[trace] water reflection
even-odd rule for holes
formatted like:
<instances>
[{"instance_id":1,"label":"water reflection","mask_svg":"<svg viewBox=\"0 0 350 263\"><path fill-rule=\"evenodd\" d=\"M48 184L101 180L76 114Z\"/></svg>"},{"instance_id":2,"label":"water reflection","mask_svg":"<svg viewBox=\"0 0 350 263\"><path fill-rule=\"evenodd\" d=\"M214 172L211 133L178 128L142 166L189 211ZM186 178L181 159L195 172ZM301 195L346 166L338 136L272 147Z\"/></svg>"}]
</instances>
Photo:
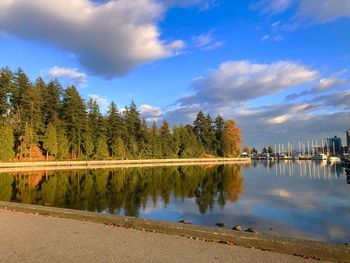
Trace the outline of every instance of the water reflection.
<instances>
[{"instance_id":1,"label":"water reflection","mask_svg":"<svg viewBox=\"0 0 350 263\"><path fill-rule=\"evenodd\" d=\"M109 169L46 172L7 174L0 174L0 200L70 208L76 209L127 215L132 216L138 216L140 208L145 208L150 198L155 205L160 198L166 207L171 202L171 197L184 199L189 198L194 198L200 212L205 213L217 204L222 207L229 201L237 201L244 188L244 184L240 172L240 165L218 166L212 167L190 166L167 168L163 167L151 168Z\"/></svg>"},{"instance_id":2,"label":"water reflection","mask_svg":"<svg viewBox=\"0 0 350 263\"><path fill-rule=\"evenodd\" d=\"M252 162L253 169L243 171L242 174L245 179L245 193L233 209L231 216L241 223L247 222L262 229L266 232L302 238L336 242L348 242L350 238L350 191L345 174L345 168L340 165L329 165L325 162L303 161L263 162ZM267 231L272 227L274 231Z\"/></svg>"},{"instance_id":3,"label":"water reflection","mask_svg":"<svg viewBox=\"0 0 350 263\"><path fill-rule=\"evenodd\" d=\"M337 164L335 163L331 165L327 164L327 161L288 161L290 160L282 161L273 161L263 160L257 161L252 161L252 166L259 169L262 165L268 172L273 172L277 175L286 176L293 176L308 177L311 179L320 179L331 180L335 174L338 178L344 175L344 166L341 164Z\"/></svg>"},{"instance_id":4,"label":"water reflection","mask_svg":"<svg viewBox=\"0 0 350 263\"><path fill-rule=\"evenodd\" d=\"M173 167L83 170L57 171L53 172L6 173L0 174L0 200L85 210L122 215L126 215L171 221L185 220L200 225L214 226L219 222L225 223L228 227L238 224L244 228L253 227L263 232L294 237L336 242L350 242L350 179L346 176L344 167L337 165L328 166L326 162L302 161L295 162L289 161L276 162L262 161L254 161L249 165L187 166Z\"/></svg>"}]
</instances>

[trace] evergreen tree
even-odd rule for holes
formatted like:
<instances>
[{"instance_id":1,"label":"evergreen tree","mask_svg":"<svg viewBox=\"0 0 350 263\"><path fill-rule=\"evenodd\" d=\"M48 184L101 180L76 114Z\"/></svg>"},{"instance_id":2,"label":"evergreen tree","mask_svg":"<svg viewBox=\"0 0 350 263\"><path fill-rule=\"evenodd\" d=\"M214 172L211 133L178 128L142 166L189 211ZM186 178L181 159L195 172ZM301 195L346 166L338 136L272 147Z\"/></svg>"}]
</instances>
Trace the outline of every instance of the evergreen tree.
<instances>
[{"instance_id":1,"label":"evergreen tree","mask_svg":"<svg viewBox=\"0 0 350 263\"><path fill-rule=\"evenodd\" d=\"M93 155L95 147L95 145L92 134L92 131L89 129L88 131L84 133L83 142L83 146L85 153L87 159L91 158L92 154Z\"/></svg>"},{"instance_id":2,"label":"evergreen tree","mask_svg":"<svg viewBox=\"0 0 350 263\"><path fill-rule=\"evenodd\" d=\"M19 68L17 72L16 71L13 77L13 84L10 91L11 95L10 98L11 104L14 110L19 110L19 107L21 103L23 92L29 88L32 85L29 78L21 68Z\"/></svg>"},{"instance_id":3,"label":"evergreen tree","mask_svg":"<svg viewBox=\"0 0 350 263\"><path fill-rule=\"evenodd\" d=\"M46 157L48 160L49 155L56 156L58 151L57 136L57 132L56 127L53 123L49 123L46 129L46 133L45 131L43 146L46 151Z\"/></svg>"},{"instance_id":4,"label":"evergreen tree","mask_svg":"<svg viewBox=\"0 0 350 263\"><path fill-rule=\"evenodd\" d=\"M99 160L103 160L108 158L109 156L108 147L105 138L101 137L99 138L98 138L96 147L94 155L94 158Z\"/></svg>"},{"instance_id":5,"label":"evergreen tree","mask_svg":"<svg viewBox=\"0 0 350 263\"><path fill-rule=\"evenodd\" d=\"M137 109L136 105L132 100L132 102L129 107L125 107L124 115L125 133L123 137L124 137L124 141L126 145L126 149L128 154L130 158L136 158L138 154L138 142L140 138L141 122L140 118L140 114Z\"/></svg>"},{"instance_id":6,"label":"evergreen tree","mask_svg":"<svg viewBox=\"0 0 350 263\"><path fill-rule=\"evenodd\" d=\"M206 141L204 145L209 152L215 155L217 154L217 144L215 131L213 126L213 122L211 116L208 114L207 113L205 125L206 125Z\"/></svg>"},{"instance_id":7,"label":"evergreen tree","mask_svg":"<svg viewBox=\"0 0 350 263\"><path fill-rule=\"evenodd\" d=\"M150 142L150 133L146 122L144 118L140 127L139 137L138 144L138 158L143 159L152 157Z\"/></svg>"},{"instance_id":8,"label":"evergreen tree","mask_svg":"<svg viewBox=\"0 0 350 263\"><path fill-rule=\"evenodd\" d=\"M66 132L63 126L61 125L59 125L57 129L57 158L61 160L63 159L67 159L69 154L70 147L69 142L67 137Z\"/></svg>"},{"instance_id":9,"label":"evergreen tree","mask_svg":"<svg viewBox=\"0 0 350 263\"><path fill-rule=\"evenodd\" d=\"M21 120L22 124L26 123L30 124L30 125L33 130L34 139L36 143L40 140L38 134L43 131L43 127L41 117L42 119L41 112L41 105L42 103L40 90L35 87L36 86L28 85L22 93L21 100L19 107L21 116Z\"/></svg>"},{"instance_id":10,"label":"evergreen tree","mask_svg":"<svg viewBox=\"0 0 350 263\"><path fill-rule=\"evenodd\" d=\"M105 120L100 111L100 109L96 99L94 99L90 98L90 99L87 106L88 110L88 126L91 133L95 148L97 147L97 142L98 138L103 137L105 137L106 133L106 125Z\"/></svg>"},{"instance_id":11,"label":"evergreen tree","mask_svg":"<svg viewBox=\"0 0 350 263\"><path fill-rule=\"evenodd\" d=\"M217 154L218 156L222 156L224 155L223 142L224 123L224 120L221 115L218 115L215 120L215 128L216 146Z\"/></svg>"},{"instance_id":12,"label":"evergreen tree","mask_svg":"<svg viewBox=\"0 0 350 263\"><path fill-rule=\"evenodd\" d=\"M59 82L57 80L55 81L50 81L45 87L40 88L42 90L42 96L43 100L42 107L42 120L45 125L46 125L51 122L54 122L61 114L61 104L60 95L62 92L62 88ZM40 83L40 87L43 85L41 84Z\"/></svg>"},{"instance_id":13,"label":"evergreen tree","mask_svg":"<svg viewBox=\"0 0 350 263\"><path fill-rule=\"evenodd\" d=\"M200 111L197 115L196 119L193 124L194 124L194 131L196 135L200 140L206 151L206 152L210 153L215 154L215 147L216 143L215 132L212 124L212 120L209 114L206 117L202 111Z\"/></svg>"},{"instance_id":14,"label":"evergreen tree","mask_svg":"<svg viewBox=\"0 0 350 263\"><path fill-rule=\"evenodd\" d=\"M13 159L14 157L14 143L13 130L10 126L6 125L0 125L0 161L8 161Z\"/></svg>"},{"instance_id":15,"label":"evergreen tree","mask_svg":"<svg viewBox=\"0 0 350 263\"><path fill-rule=\"evenodd\" d=\"M171 158L176 156L177 152L175 152L175 145L172 134L171 133L169 124L165 119L162 123L160 130L161 137L161 141L163 156L163 158Z\"/></svg>"},{"instance_id":16,"label":"evergreen tree","mask_svg":"<svg viewBox=\"0 0 350 263\"><path fill-rule=\"evenodd\" d=\"M107 140L109 147L110 153L111 151L112 156L116 156L114 155L112 148L119 143L116 141L121 139L124 133L123 131L124 125L123 126L123 121L119 112L117 106L113 101L108 109L106 120L107 126L106 124L107 134Z\"/></svg>"},{"instance_id":17,"label":"evergreen tree","mask_svg":"<svg viewBox=\"0 0 350 263\"><path fill-rule=\"evenodd\" d=\"M152 158L162 158L162 146L159 129L158 128L156 124L156 122L153 122L150 132L150 138L149 142L151 147Z\"/></svg>"},{"instance_id":18,"label":"evergreen tree","mask_svg":"<svg viewBox=\"0 0 350 263\"><path fill-rule=\"evenodd\" d=\"M118 159L124 159L126 156L124 143L122 138L120 137L118 137L115 141L113 145L112 146L112 157Z\"/></svg>"},{"instance_id":19,"label":"evergreen tree","mask_svg":"<svg viewBox=\"0 0 350 263\"><path fill-rule=\"evenodd\" d=\"M178 153L179 157L183 158L200 157L205 151L205 150L201 143L197 138L193 131L193 130L192 126L188 125L184 127L181 124L179 128L180 140L179 147L179 151Z\"/></svg>"},{"instance_id":20,"label":"evergreen tree","mask_svg":"<svg viewBox=\"0 0 350 263\"><path fill-rule=\"evenodd\" d=\"M74 86L71 86L66 89L64 93L63 102L63 107L62 116L65 123L66 128L67 136L70 142L70 150L72 158L78 157L79 158L81 154L83 138L83 134L87 129L87 119L86 106L83 100Z\"/></svg>"},{"instance_id":21,"label":"evergreen tree","mask_svg":"<svg viewBox=\"0 0 350 263\"><path fill-rule=\"evenodd\" d=\"M32 156L32 150L35 142L34 141L34 137L32 127L27 123L25 123L24 129L19 139L20 143L19 148L19 156L21 159L25 159L29 158L29 160Z\"/></svg>"}]
</instances>

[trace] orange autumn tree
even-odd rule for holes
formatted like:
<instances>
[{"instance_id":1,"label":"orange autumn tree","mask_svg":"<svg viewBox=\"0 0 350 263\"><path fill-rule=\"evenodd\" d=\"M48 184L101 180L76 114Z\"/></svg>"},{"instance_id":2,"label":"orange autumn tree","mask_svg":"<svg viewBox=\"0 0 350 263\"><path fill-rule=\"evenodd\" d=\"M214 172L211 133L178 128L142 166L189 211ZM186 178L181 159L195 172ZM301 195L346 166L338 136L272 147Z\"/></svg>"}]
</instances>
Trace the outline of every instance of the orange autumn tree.
<instances>
[{"instance_id":1,"label":"orange autumn tree","mask_svg":"<svg viewBox=\"0 0 350 263\"><path fill-rule=\"evenodd\" d=\"M251 154L252 152L251 148L249 147L244 147L243 149L243 153L244 152L248 154Z\"/></svg>"},{"instance_id":2,"label":"orange autumn tree","mask_svg":"<svg viewBox=\"0 0 350 263\"><path fill-rule=\"evenodd\" d=\"M236 126L236 124L234 120L228 120L224 122L223 141L223 146L224 156L227 157L237 157L240 155L240 151L242 142L241 136L241 132L240 128Z\"/></svg>"}]
</instances>

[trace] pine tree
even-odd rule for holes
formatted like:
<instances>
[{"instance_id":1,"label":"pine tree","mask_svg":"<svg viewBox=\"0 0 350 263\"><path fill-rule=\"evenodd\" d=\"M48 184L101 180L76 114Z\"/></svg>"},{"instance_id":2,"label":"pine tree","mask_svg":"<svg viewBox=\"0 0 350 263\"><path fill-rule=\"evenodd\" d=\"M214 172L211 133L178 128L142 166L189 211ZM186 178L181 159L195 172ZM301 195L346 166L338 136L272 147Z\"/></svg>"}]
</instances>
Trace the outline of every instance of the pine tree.
<instances>
[{"instance_id":1,"label":"pine tree","mask_svg":"<svg viewBox=\"0 0 350 263\"><path fill-rule=\"evenodd\" d=\"M112 150L113 146L117 144L117 140L121 139L124 133L123 131L124 127L123 125L123 121L119 112L117 106L113 101L108 109L106 120L107 126L106 124L107 134L107 140L109 147L110 152L114 157L115 155Z\"/></svg>"},{"instance_id":2,"label":"pine tree","mask_svg":"<svg viewBox=\"0 0 350 263\"><path fill-rule=\"evenodd\" d=\"M217 144L215 132L213 125L213 122L211 116L208 114L207 113L205 125L206 125L206 140L204 145L209 152L216 155L217 149Z\"/></svg>"},{"instance_id":3,"label":"pine tree","mask_svg":"<svg viewBox=\"0 0 350 263\"><path fill-rule=\"evenodd\" d=\"M10 99L13 109L18 110L19 107L21 103L23 92L27 89L32 85L29 78L21 68L20 68L14 73L13 80L13 85L12 85L10 93L11 93Z\"/></svg>"},{"instance_id":4,"label":"pine tree","mask_svg":"<svg viewBox=\"0 0 350 263\"><path fill-rule=\"evenodd\" d=\"M91 158L92 154L93 155L95 147L95 145L92 134L92 131L89 129L88 131L84 133L83 140L83 146L85 153L87 159Z\"/></svg>"},{"instance_id":5,"label":"pine tree","mask_svg":"<svg viewBox=\"0 0 350 263\"><path fill-rule=\"evenodd\" d=\"M216 145L217 154L218 156L222 156L224 155L223 142L224 123L224 120L221 115L218 115L215 120L215 127Z\"/></svg>"},{"instance_id":6,"label":"pine tree","mask_svg":"<svg viewBox=\"0 0 350 263\"><path fill-rule=\"evenodd\" d=\"M188 125L184 127L181 124L179 128L180 139L179 146L179 150L178 154L180 158L184 158L199 157L205 152L204 148L194 133L193 130L192 126Z\"/></svg>"},{"instance_id":7,"label":"pine tree","mask_svg":"<svg viewBox=\"0 0 350 263\"><path fill-rule=\"evenodd\" d=\"M125 142L128 155L132 158L136 158L138 154L138 143L140 138L141 122L140 118L140 114L137 109L136 105L132 100L132 102L129 107L125 107L124 115L125 133L123 136L124 138L124 142Z\"/></svg>"},{"instance_id":8,"label":"pine tree","mask_svg":"<svg viewBox=\"0 0 350 263\"><path fill-rule=\"evenodd\" d=\"M57 151L57 158L61 160L63 159L67 159L69 154L70 147L68 139L64 128L61 123L57 128L57 146L58 144Z\"/></svg>"},{"instance_id":9,"label":"pine tree","mask_svg":"<svg viewBox=\"0 0 350 263\"><path fill-rule=\"evenodd\" d=\"M42 103L40 90L35 87L36 86L28 85L22 93L21 99L19 107L21 116L21 120L22 124L26 123L30 124L30 125L33 130L34 142L38 144L39 138L38 134L44 130L43 127L41 117L42 119L41 112L41 105Z\"/></svg>"},{"instance_id":10,"label":"pine tree","mask_svg":"<svg viewBox=\"0 0 350 263\"><path fill-rule=\"evenodd\" d=\"M43 101L42 106L42 120L45 125L46 125L51 122L54 122L61 114L62 107L60 97L61 92L62 94L62 88L59 82L57 81L50 81L46 86L43 93L42 94Z\"/></svg>"},{"instance_id":11,"label":"pine tree","mask_svg":"<svg viewBox=\"0 0 350 263\"><path fill-rule=\"evenodd\" d=\"M31 159L32 157L32 150L35 142L34 141L34 137L32 127L27 123L25 123L24 129L19 139L20 143L19 150L19 157L22 159L27 159L27 158Z\"/></svg>"},{"instance_id":12,"label":"pine tree","mask_svg":"<svg viewBox=\"0 0 350 263\"><path fill-rule=\"evenodd\" d=\"M86 106L83 100L74 86L71 86L66 89L64 93L63 102L63 109L62 116L65 123L66 128L67 136L70 142L71 158L80 157L82 148L83 136L87 128L87 119Z\"/></svg>"},{"instance_id":13,"label":"pine tree","mask_svg":"<svg viewBox=\"0 0 350 263\"><path fill-rule=\"evenodd\" d=\"M57 132L56 127L53 123L49 123L46 129L46 133L45 131L43 146L46 151L46 159L48 159L49 155L56 156L58 151L57 136Z\"/></svg>"},{"instance_id":14,"label":"pine tree","mask_svg":"<svg viewBox=\"0 0 350 263\"><path fill-rule=\"evenodd\" d=\"M100 111L100 109L96 99L94 99L90 98L90 99L87 106L88 110L88 126L91 133L95 148L97 147L97 142L98 138L103 137L105 137L106 133L106 125L105 120Z\"/></svg>"},{"instance_id":15,"label":"pine tree","mask_svg":"<svg viewBox=\"0 0 350 263\"><path fill-rule=\"evenodd\" d=\"M215 133L212 123L212 120L209 114L206 117L202 111L200 111L197 115L197 116L193 124L194 124L194 131L196 135L200 140L205 149L208 153L216 154L215 149L216 142Z\"/></svg>"},{"instance_id":16,"label":"pine tree","mask_svg":"<svg viewBox=\"0 0 350 263\"><path fill-rule=\"evenodd\" d=\"M99 160L103 160L108 158L109 156L108 147L105 138L101 137L99 138L98 138L96 147L94 155L94 158Z\"/></svg>"},{"instance_id":17,"label":"pine tree","mask_svg":"<svg viewBox=\"0 0 350 263\"><path fill-rule=\"evenodd\" d=\"M176 156L177 152L175 152L175 145L172 134L171 133L169 124L165 119L162 123L160 130L161 140L162 150L163 154L163 158L171 158Z\"/></svg>"},{"instance_id":18,"label":"pine tree","mask_svg":"<svg viewBox=\"0 0 350 263\"><path fill-rule=\"evenodd\" d=\"M151 152L152 158L157 158L155 159L162 158L162 145L159 130L156 124L156 122L153 122L150 132L150 138L149 142L151 147Z\"/></svg>"},{"instance_id":19,"label":"pine tree","mask_svg":"<svg viewBox=\"0 0 350 263\"><path fill-rule=\"evenodd\" d=\"M13 159L14 157L14 143L13 130L10 126L6 125L1 125L0 128L0 161L8 161Z\"/></svg>"},{"instance_id":20,"label":"pine tree","mask_svg":"<svg viewBox=\"0 0 350 263\"><path fill-rule=\"evenodd\" d=\"M118 137L115 141L113 145L112 146L112 157L118 159L125 159L126 156L124 143L122 138L120 137Z\"/></svg>"}]
</instances>

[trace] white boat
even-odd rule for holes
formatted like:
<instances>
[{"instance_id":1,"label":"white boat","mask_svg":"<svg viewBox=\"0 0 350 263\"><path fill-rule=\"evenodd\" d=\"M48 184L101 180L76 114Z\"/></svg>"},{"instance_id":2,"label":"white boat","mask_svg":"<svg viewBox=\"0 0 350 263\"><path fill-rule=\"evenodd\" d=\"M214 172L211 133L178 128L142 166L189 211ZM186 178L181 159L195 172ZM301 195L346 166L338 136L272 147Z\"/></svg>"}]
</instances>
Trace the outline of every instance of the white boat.
<instances>
[{"instance_id":1,"label":"white boat","mask_svg":"<svg viewBox=\"0 0 350 263\"><path fill-rule=\"evenodd\" d=\"M330 157L329 156L328 163L332 163L330 164L335 163L340 163L341 161L342 160L338 157L334 156Z\"/></svg>"},{"instance_id":2,"label":"white boat","mask_svg":"<svg viewBox=\"0 0 350 263\"><path fill-rule=\"evenodd\" d=\"M313 155L311 159L314 160L327 160L327 155L325 154L320 153L318 154Z\"/></svg>"}]
</instances>

